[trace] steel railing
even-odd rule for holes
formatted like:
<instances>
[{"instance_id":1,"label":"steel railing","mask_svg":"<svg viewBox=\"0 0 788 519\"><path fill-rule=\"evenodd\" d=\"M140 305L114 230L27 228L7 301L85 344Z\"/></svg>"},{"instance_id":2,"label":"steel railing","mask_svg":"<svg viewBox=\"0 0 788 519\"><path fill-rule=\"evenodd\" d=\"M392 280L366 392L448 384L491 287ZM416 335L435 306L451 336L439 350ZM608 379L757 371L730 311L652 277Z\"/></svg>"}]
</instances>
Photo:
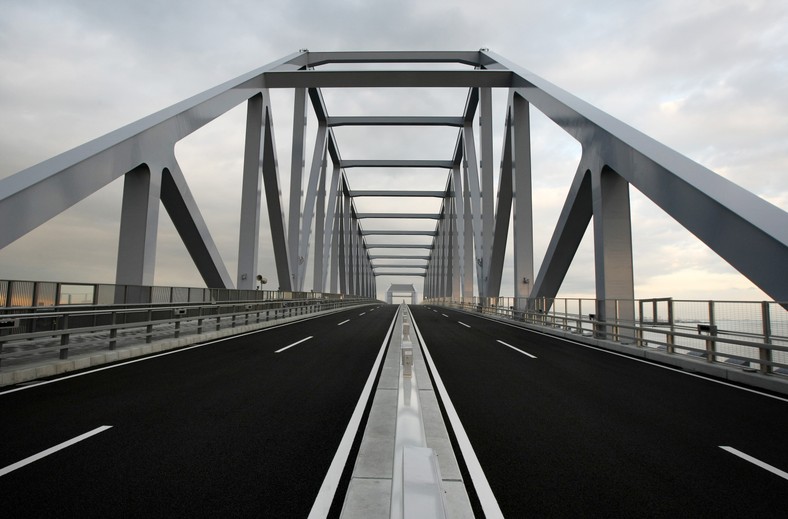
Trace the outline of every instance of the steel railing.
<instances>
[{"instance_id":1,"label":"steel railing","mask_svg":"<svg viewBox=\"0 0 788 519\"><path fill-rule=\"evenodd\" d=\"M670 354L681 354L702 358L709 362L722 362L765 373L788 374L788 304L775 302L719 301L687 301L668 298L636 300L601 300L577 298L535 299L511 298L474 298L461 299L441 298L426 299L424 303L451 307L597 338L662 350Z\"/></svg>"},{"instance_id":2,"label":"steel railing","mask_svg":"<svg viewBox=\"0 0 788 519\"><path fill-rule=\"evenodd\" d=\"M94 294L89 300L81 299L75 305L73 296L68 298L69 303L47 306L0 306L0 369L22 365L34 361L58 358L67 359L73 352L86 353L101 350L113 350L125 346L150 343L157 340L207 332L289 318L360 304L371 300L363 298L334 294L269 291L236 291L209 289L183 289L164 287L135 287L133 291L124 286L55 283L55 285L78 286L83 294ZM200 301L178 301L112 304L95 304L102 299L97 297L102 287L111 287L114 294L134 294L129 300L139 300L140 295L163 298L165 294L182 296L200 292ZM20 283L32 289L28 301L36 302L35 293L65 293L58 287L49 292L36 290L39 283L50 289L49 282L0 282L0 290L5 286L7 291ZM59 301L49 298L47 302Z\"/></svg>"}]
</instances>

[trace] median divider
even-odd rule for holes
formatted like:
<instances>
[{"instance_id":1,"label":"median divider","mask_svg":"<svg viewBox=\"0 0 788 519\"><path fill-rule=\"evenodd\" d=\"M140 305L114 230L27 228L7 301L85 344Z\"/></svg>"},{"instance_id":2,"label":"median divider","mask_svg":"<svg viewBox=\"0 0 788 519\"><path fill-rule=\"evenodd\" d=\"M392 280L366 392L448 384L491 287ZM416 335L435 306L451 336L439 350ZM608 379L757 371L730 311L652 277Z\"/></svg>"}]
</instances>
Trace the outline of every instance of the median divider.
<instances>
[{"instance_id":1,"label":"median divider","mask_svg":"<svg viewBox=\"0 0 788 519\"><path fill-rule=\"evenodd\" d=\"M364 518L418 518L473 517L469 499L417 338L413 333L408 307L403 304L400 309L380 377L343 506L341 517L345 519Z\"/></svg>"}]
</instances>

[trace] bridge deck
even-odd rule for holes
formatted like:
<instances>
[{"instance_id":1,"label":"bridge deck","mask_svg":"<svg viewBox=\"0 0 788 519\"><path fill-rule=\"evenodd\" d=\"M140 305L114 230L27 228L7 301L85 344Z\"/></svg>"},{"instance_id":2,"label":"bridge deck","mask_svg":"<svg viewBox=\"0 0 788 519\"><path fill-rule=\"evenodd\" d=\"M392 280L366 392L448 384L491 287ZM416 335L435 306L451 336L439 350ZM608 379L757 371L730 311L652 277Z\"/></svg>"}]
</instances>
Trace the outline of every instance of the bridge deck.
<instances>
[{"instance_id":1,"label":"bridge deck","mask_svg":"<svg viewBox=\"0 0 788 519\"><path fill-rule=\"evenodd\" d=\"M55 515L106 516L124 510L140 515L223 515L307 516L378 353L396 308L386 305L374 311L350 310L50 383L0 393L0 436L0 472L35 454L94 430L95 435L0 476L5 510L10 515ZM551 337L470 315L438 308L413 307L413 315L434 365L430 378L440 378L448 393L440 395L442 410L453 406L504 517L559 515L654 516L768 516L780 510L788 483L788 447L783 436L788 427L788 400ZM474 472L468 451L458 451L462 470ZM478 514L484 504L471 487L471 498ZM332 514L338 513L342 498L336 498ZM350 470L347 475L337 495L343 496ZM463 433L453 426L451 433L456 439Z\"/></svg>"}]
</instances>

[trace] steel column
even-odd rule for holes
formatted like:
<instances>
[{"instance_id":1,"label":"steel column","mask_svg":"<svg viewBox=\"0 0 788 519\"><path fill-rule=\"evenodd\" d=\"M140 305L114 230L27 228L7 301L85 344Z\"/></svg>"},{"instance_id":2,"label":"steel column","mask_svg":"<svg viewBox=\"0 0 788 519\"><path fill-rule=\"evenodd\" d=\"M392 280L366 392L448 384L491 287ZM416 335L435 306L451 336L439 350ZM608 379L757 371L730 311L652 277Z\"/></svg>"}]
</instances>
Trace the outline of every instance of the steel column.
<instances>
[{"instance_id":1,"label":"steel column","mask_svg":"<svg viewBox=\"0 0 788 519\"><path fill-rule=\"evenodd\" d=\"M263 90L263 96L264 106L263 147L261 160L263 181L271 235L273 252L276 266L279 290L288 291L292 290L292 279L290 267L284 216L282 205L280 184L273 126L273 120L267 91Z\"/></svg>"},{"instance_id":2,"label":"steel column","mask_svg":"<svg viewBox=\"0 0 788 519\"><path fill-rule=\"evenodd\" d=\"M484 281L484 296L489 297L498 296L500 281L497 288L491 285L492 280L490 274L493 267L492 259L494 235L495 204L494 191L494 176L492 113L492 93L490 88L480 88L480 117L479 121L480 127L481 165L481 192L482 206L481 210L482 222L482 274ZM501 239L506 240L506 235Z\"/></svg>"},{"instance_id":3,"label":"steel column","mask_svg":"<svg viewBox=\"0 0 788 519\"><path fill-rule=\"evenodd\" d=\"M262 95L258 94L249 99L247 103L247 112L240 216L239 233L239 247L236 286L240 289L253 289L255 285L255 278L257 271L262 181L261 171L262 143L264 108Z\"/></svg>"},{"instance_id":4,"label":"steel column","mask_svg":"<svg viewBox=\"0 0 788 519\"><path fill-rule=\"evenodd\" d=\"M297 281L295 290L304 291L304 282L308 263L309 251L309 242L311 235L317 193L321 178L325 174L327 135L327 128L323 122L318 125L313 155L301 219L301 225L298 243L298 260Z\"/></svg>"},{"instance_id":5,"label":"steel column","mask_svg":"<svg viewBox=\"0 0 788 519\"><path fill-rule=\"evenodd\" d=\"M592 189L594 220L594 239L597 300L605 303L597 308L597 319L610 322L617 318L631 325L634 321L634 290L629 185L620 175L608 168L592 173ZM631 336L631 330L622 333ZM617 306L615 300L621 300ZM618 316L615 314L618 305Z\"/></svg>"},{"instance_id":6,"label":"steel column","mask_svg":"<svg viewBox=\"0 0 788 519\"><path fill-rule=\"evenodd\" d=\"M155 264L157 231L159 214L162 173L160 167L153 170L147 165L141 165L125 175L122 205L116 276L116 285L153 285Z\"/></svg>"},{"instance_id":7,"label":"steel column","mask_svg":"<svg viewBox=\"0 0 788 519\"><path fill-rule=\"evenodd\" d=\"M481 297L486 297L486 285L483 267L484 261L482 227L482 206L476 155L475 141L471 122L466 122L463 132L465 163L466 169L465 186L470 197L474 249L475 253L478 291Z\"/></svg>"},{"instance_id":8,"label":"steel column","mask_svg":"<svg viewBox=\"0 0 788 519\"><path fill-rule=\"evenodd\" d=\"M303 175L305 151L306 111L306 104L307 92L305 88L295 88L292 149L290 179L290 192L288 214L288 239L287 244L290 255L290 273L293 290L298 290L298 279L299 265L304 263L304 259L299 253L299 236L301 229L301 216L303 192Z\"/></svg>"},{"instance_id":9,"label":"steel column","mask_svg":"<svg viewBox=\"0 0 788 519\"><path fill-rule=\"evenodd\" d=\"M531 294L531 288L534 282L533 219L532 178L531 159L530 123L529 103L515 92L512 97L512 110L511 137L512 161L513 169L512 173L514 204L512 209L514 258L514 298L528 298ZM524 299L520 299L520 304L524 305Z\"/></svg>"}]
</instances>

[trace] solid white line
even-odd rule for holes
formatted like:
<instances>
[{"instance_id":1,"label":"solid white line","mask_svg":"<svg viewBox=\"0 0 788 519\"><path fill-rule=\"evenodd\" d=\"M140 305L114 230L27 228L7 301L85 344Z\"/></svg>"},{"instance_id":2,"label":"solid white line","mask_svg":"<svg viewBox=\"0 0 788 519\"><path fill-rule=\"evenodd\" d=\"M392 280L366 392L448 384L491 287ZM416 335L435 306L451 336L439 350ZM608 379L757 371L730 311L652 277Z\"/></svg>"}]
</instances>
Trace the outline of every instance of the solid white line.
<instances>
[{"instance_id":1,"label":"solid white line","mask_svg":"<svg viewBox=\"0 0 788 519\"><path fill-rule=\"evenodd\" d=\"M460 321L458 321L459 324L464 326L468 328L471 328L471 326L464 323Z\"/></svg>"},{"instance_id":2,"label":"solid white line","mask_svg":"<svg viewBox=\"0 0 788 519\"><path fill-rule=\"evenodd\" d=\"M502 513L464 428L454 407L432 359L426 344L421 334L411 310L411 319L421 345L424 356L428 363L434 379L435 385L439 393L467 467L479 500L487 518L504 518Z\"/></svg>"},{"instance_id":3,"label":"solid white line","mask_svg":"<svg viewBox=\"0 0 788 519\"><path fill-rule=\"evenodd\" d=\"M753 389L718 380L670 366L658 364L653 361L632 356L573 340L539 331L534 329L508 323L495 319L476 315L475 317L504 325L516 329L533 333L585 348L591 349L603 353L646 364L656 368L668 370L678 374L698 378L705 381L726 386L788 403L788 398L778 396L766 393Z\"/></svg>"},{"instance_id":4,"label":"solid white line","mask_svg":"<svg viewBox=\"0 0 788 519\"><path fill-rule=\"evenodd\" d=\"M88 438L111 428L113 426L101 426L95 429L45 450L6 467L0 470L0 477L1 477L22 467L39 460L58 451L66 448Z\"/></svg>"},{"instance_id":5,"label":"solid white line","mask_svg":"<svg viewBox=\"0 0 788 519\"><path fill-rule=\"evenodd\" d=\"M736 449L728 446L718 446L722 449L751 463L772 473L784 479L788 480L788 473L759 460Z\"/></svg>"},{"instance_id":6,"label":"solid white line","mask_svg":"<svg viewBox=\"0 0 788 519\"><path fill-rule=\"evenodd\" d=\"M340 326L350 321L350 319L343 321L337 324L339 325L336 326Z\"/></svg>"},{"instance_id":7,"label":"solid white line","mask_svg":"<svg viewBox=\"0 0 788 519\"><path fill-rule=\"evenodd\" d=\"M384 339L374 364L371 370L353 413L349 421L344 434L308 516L310 519L325 518L328 514L344 468L346 464L366 406L368 401L388 342L397 319L398 309Z\"/></svg>"},{"instance_id":8,"label":"solid white line","mask_svg":"<svg viewBox=\"0 0 788 519\"><path fill-rule=\"evenodd\" d=\"M301 323L327 316L332 314L309 317L295 321L274 325L260 329L229 336L214 340L200 343L190 346L171 350L126 361L113 364L50 380L40 382L36 384L17 387L4 391L0 391L0 396L16 392L63 381L73 378L79 377L106 370L113 369L135 363L142 362L165 356L172 355L188 351L194 349L247 336ZM338 313L344 312L340 310Z\"/></svg>"},{"instance_id":9,"label":"solid white line","mask_svg":"<svg viewBox=\"0 0 788 519\"><path fill-rule=\"evenodd\" d=\"M279 353L299 344L300 344L308 340L313 338L313 336L309 336L287 346L275 351L275 353Z\"/></svg>"},{"instance_id":10,"label":"solid white line","mask_svg":"<svg viewBox=\"0 0 788 519\"><path fill-rule=\"evenodd\" d=\"M510 348L529 357L533 359L536 359L537 357L533 355L511 345L501 340L497 340L497 342Z\"/></svg>"}]
</instances>

